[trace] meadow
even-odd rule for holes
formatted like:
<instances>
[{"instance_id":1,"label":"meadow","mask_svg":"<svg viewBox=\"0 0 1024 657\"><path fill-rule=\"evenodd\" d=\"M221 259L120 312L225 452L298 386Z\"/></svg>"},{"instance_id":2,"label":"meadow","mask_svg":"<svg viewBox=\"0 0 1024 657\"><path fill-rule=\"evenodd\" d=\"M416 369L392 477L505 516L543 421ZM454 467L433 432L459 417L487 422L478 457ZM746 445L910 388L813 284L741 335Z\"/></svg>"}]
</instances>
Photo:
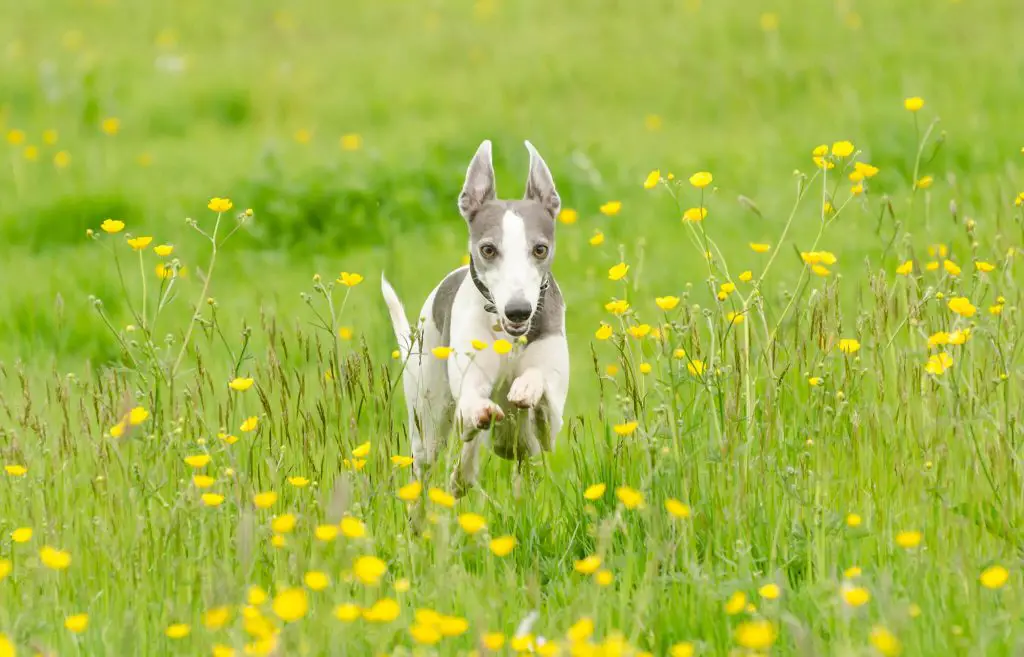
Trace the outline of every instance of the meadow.
<instances>
[{"instance_id":1,"label":"meadow","mask_svg":"<svg viewBox=\"0 0 1024 657\"><path fill-rule=\"evenodd\" d=\"M1005 0L733 0L358 2L0 0L0 277L0 655L572 655L1019 655L1024 653L1021 251L1024 246L1021 8ZM413 476L394 338L376 282L383 271L413 312L440 278L466 258L466 230L455 204L469 158L483 138L493 139L499 196L518 198L525 184L528 138L548 160L563 200L554 270L565 297L573 373L565 426L555 451L534 463L518 491L512 463L488 456L479 486L457 500L445 489L459 447L454 436L428 480Z\"/></svg>"}]
</instances>

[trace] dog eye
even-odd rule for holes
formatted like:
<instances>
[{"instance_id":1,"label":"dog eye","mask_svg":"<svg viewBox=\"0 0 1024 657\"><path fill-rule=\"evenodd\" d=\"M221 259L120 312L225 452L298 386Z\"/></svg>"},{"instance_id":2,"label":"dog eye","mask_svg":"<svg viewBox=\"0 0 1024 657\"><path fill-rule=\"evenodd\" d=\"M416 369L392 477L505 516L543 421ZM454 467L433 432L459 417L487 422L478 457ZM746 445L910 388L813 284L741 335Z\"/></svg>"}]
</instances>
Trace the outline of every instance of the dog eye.
<instances>
[{"instance_id":1,"label":"dog eye","mask_svg":"<svg viewBox=\"0 0 1024 657\"><path fill-rule=\"evenodd\" d=\"M535 258L542 259L547 256L549 249L547 245L541 244L537 244L533 249L533 254Z\"/></svg>"},{"instance_id":2,"label":"dog eye","mask_svg":"<svg viewBox=\"0 0 1024 657\"><path fill-rule=\"evenodd\" d=\"M497 256L497 251L496 247L490 244L485 244L480 247L480 252L483 257L487 259L492 259Z\"/></svg>"}]
</instances>

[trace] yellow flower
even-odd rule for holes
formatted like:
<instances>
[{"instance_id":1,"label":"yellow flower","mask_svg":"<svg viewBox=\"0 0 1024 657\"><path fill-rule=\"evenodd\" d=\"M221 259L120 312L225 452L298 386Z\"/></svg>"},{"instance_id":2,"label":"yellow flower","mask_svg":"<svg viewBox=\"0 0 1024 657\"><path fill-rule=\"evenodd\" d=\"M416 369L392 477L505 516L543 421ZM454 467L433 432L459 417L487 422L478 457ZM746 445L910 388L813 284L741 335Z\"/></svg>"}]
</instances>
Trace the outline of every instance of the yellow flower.
<instances>
[{"instance_id":1,"label":"yellow flower","mask_svg":"<svg viewBox=\"0 0 1024 657\"><path fill-rule=\"evenodd\" d=\"M628 436L635 432L638 426L638 422L634 421L614 425L613 429L618 436Z\"/></svg>"},{"instance_id":2,"label":"yellow flower","mask_svg":"<svg viewBox=\"0 0 1024 657\"><path fill-rule=\"evenodd\" d=\"M8 559L0 559L0 581L2 581L9 575L13 568L12 562Z\"/></svg>"},{"instance_id":3,"label":"yellow flower","mask_svg":"<svg viewBox=\"0 0 1024 657\"><path fill-rule=\"evenodd\" d=\"M182 639L186 637L191 633L191 627L187 624L181 623L177 623L168 626L165 631L166 636L171 639Z\"/></svg>"},{"instance_id":4,"label":"yellow flower","mask_svg":"<svg viewBox=\"0 0 1024 657\"><path fill-rule=\"evenodd\" d=\"M902 531L897 534L895 540L898 546L905 549L912 549L918 547L923 539L921 531L911 530Z\"/></svg>"},{"instance_id":5,"label":"yellow flower","mask_svg":"<svg viewBox=\"0 0 1024 657\"><path fill-rule=\"evenodd\" d=\"M988 310L990 314L995 315L1001 315L1004 305L1005 304L998 304L989 306Z\"/></svg>"},{"instance_id":6,"label":"yellow flower","mask_svg":"<svg viewBox=\"0 0 1024 657\"><path fill-rule=\"evenodd\" d=\"M409 632L415 642L422 645L436 645L442 638L440 631L435 627L431 625L427 625L420 623L415 623L409 627Z\"/></svg>"},{"instance_id":7,"label":"yellow flower","mask_svg":"<svg viewBox=\"0 0 1024 657\"><path fill-rule=\"evenodd\" d=\"M340 530L339 526L328 524L324 524L322 525L318 525L314 530L314 535L316 539L322 542L329 542L335 540Z\"/></svg>"},{"instance_id":8,"label":"yellow flower","mask_svg":"<svg viewBox=\"0 0 1024 657\"><path fill-rule=\"evenodd\" d=\"M705 171L701 171L690 176L689 181L692 186L699 189L705 188L713 181L713 177L711 173Z\"/></svg>"},{"instance_id":9,"label":"yellow flower","mask_svg":"<svg viewBox=\"0 0 1024 657\"><path fill-rule=\"evenodd\" d=\"M19 129L11 129L7 134L6 139L9 144L15 146L22 144L26 140L26 135L24 131Z\"/></svg>"},{"instance_id":10,"label":"yellow flower","mask_svg":"<svg viewBox=\"0 0 1024 657\"><path fill-rule=\"evenodd\" d=\"M154 247L154 251L158 256L162 257L166 257L172 254L174 249L173 245L162 244Z\"/></svg>"},{"instance_id":11,"label":"yellow flower","mask_svg":"<svg viewBox=\"0 0 1024 657\"><path fill-rule=\"evenodd\" d=\"M691 511L688 505L674 498L668 498L665 502L665 507L668 513L676 518L685 519L690 517Z\"/></svg>"},{"instance_id":12,"label":"yellow flower","mask_svg":"<svg viewBox=\"0 0 1024 657\"><path fill-rule=\"evenodd\" d=\"M151 243L153 238L150 236L141 236L139 237L127 239L127 242L134 250L139 251L144 249Z\"/></svg>"},{"instance_id":13,"label":"yellow flower","mask_svg":"<svg viewBox=\"0 0 1024 657\"><path fill-rule=\"evenodd\" d=\"M416 500L420 495L423 487L419 481L414 481L399 488L397 494L398 498L404 501L409 502Z\"/></svg>"},{"instance_id":14,"label":"yellow flower","mask_svg":"<svg viewBox=\"0 0 1024 657\"><path fill-rule=\"evenodd\" d=\"M614 300L605 304L605 309L610 312L616 315L621 315L628 311L631 305L625 300Z\"/></svg>"},{"instance_id":15,"label":"yellow flower","mask_svg":"<svg viewBox=\"0 0 1024 657\"><path fill-rule=\"evenodd\" d=\"M296 523L296 518L293 514L287 513L275 517L271 522L271 527L274 532L280 534L287 534L294 530Z\"/></svg>"},{"instance_id":16,"label":"yellow flower","mask_svg":"<svg viewBox=\"0 0 1024 657\"><path fill-rule=\"evenodd\" d=\"M11 465L6 465L4 469L7 474L11 476L18 477L24 476L27 472L27 467L20 465L15 464Z\"/></svg>"},{"instance_id":17,"label":"yellow flower","mask_svg":"<svg viewBox=\"0 0 1024 657\"><path fill-rule=\"evenodd\" d=\"M879 626L875 626L869 635L869 639L873 646L885 657L898 657L902 652L902 645L897 637L884 627Z\"/></svg>"},{"instance_id":18,"label":"yellow flower","mask_svg":"<svg viewBox=\"0 0 1024 657\"><path fill-rule=\"evenodd\" d=\"M193 475L192 481L195 486L200 489L206 489L212 487L216 481L214 477L205 475Z\"/></svg>"},{"instance_id":19,"label":"yellow flower","mask_svg":"<svg viewBox=\"0 0 1024 657\"><path fill-rule=\"evenodd\" d=\"M959 276L961 272L961 268L950 260L943 260L943 267L947 273L948 273L952 276Z\"/></svg>"},{"instance_id":20,"label":"yellow flower","mask_svg":"<svg viewBox=\"0 0 1024 657\"><path fill-rule=\"evenodd\" d=\"M730 597L725 604L724 607L725 612L729 615L736 615L742 612L745 608L747 604L747 597L745 593L741 591L735 591Z\"/></svg>"},{"instance_id":21,"label":"yellow flower","mask_svg":"<svg viewBox=\"0 0 1024 657\"><path fill-rule=\"evenodd\" d=\"M984 261L975 261L974 265L979 272L986 273L992 272L996 268L994 264Z\"/></svg>"},{"instance_id":22,"label":"yellow flower","mask_svg":"<svg viewBox=\"0 0 1024 657\"><path fill-rule=\"evenodd\" d=\"M351 327L341 326L343 327L339 327L338 334L341 339L346 340L351 340L353 336L353 331Z\"/></svg>"},{"instance_id":23,"label":"yellow flower","mask_svg":"<svg viewBox=\"0 0 1024 657\"><path fill-rule=\"evenodd\" d=\"M745 318L743 314L736 312L729 311L726 316L726 320L731 324L739 324L743 322Z\"/></svg>"},{"instance_id":24,"label":"yellow flower","mask_svg":"<svg viewBox=\"0 0 1024 657\"><path fill-rule=\"evenodd\" d=\"M835 163L829 159L822 156L816 156L811 158L817 167L826 170L830 170L835 167Z\"/></svg>"},{"instance_id":25,"label":"yellow flower","mask_svg":"<svg viewBox=\"0 0 1024 657\"><path fill-rule=\"evenodd\" d=\"M1009 573L1007 569L1000 565L994 565L985 569L981 574L979 580L984 587L990 589L998 589L1003 587L1007 582L1009 578Z\"/></svg>"},{"instance_id":26,"label":"yellow flower","mask_svg":"<svg viewBox=\"0 0 1024 657\"><path fill-rule=\"evenodd\" d=\"M637 509L642 507L644 503L644 499L642 493L628 486L620 486L615 491L617 499L621 502L626 509L632 510Z\"/></svg>"},{"instance_id":27,"label":"yellow flower","mask_svg":"<svg viewBox=\"0 0 1024 657\"><path fill-rule=\"evenodd\" d=\"M650 172L646 178L643 184L644 189L651 189L655 187L660 180L661 176L660 170L655 169Z\"/></svg>"},{"instance_id":28,"label":"yellow flower","mask_svg":"<svg viewBox=\"0 0 1024 657\"><path fill-rule=\"evenodd\" d=\"M108 218L103 221L100 226L103 231L109 234L115 234L123 230L126 224L122 221Z\"/></svg>"},{"instance_id":29,"label":"yellow flower","mask_svg":"<svg viewBox=\"0 0 1024 657\"><path fill-rule=\"evenodd\" d=\"M387 566L384 561L375 556L369 555L365 555L357 558L353 565L353 573L358 580L366 585L376 585L387 571Z\"/></svg>"},{"instance_id":30,"label":"yellow flower","mask_svg":"<svg viewBox=\"0 0 1024 657\"><path fill-rule=\"evenodd\" d=\"M368 456L371 450L371 441L367 441L362 443L352 450L352 456L358 458L364 458Z\"/></svg>"},{"instance_id":31,"label":"yellow flower","mask_svg":"<svg viewBox=\"0 0 1024 657\"><path fill-rule=\"evenodd\" d=\"M506 535L490 540L489 547L493 554L499 557L505 557L514 549L517 543L515 537Z\"/></svg>"},{"instance_id":32,"label":"yellow flower","mask_svg":"<svg viewBox=\"0 0 1024 657\"><path fill-rule=\"evenodd\" d=\"M583 617L573 624L566 632L566 637L571 643L576 644L584 642L592 636L595 628L593 620L588 617Z\"/></svg>"},{"instance_id":33,"label":"yellow flower","mask_svg":"<svg viewBox=\"0 0 1024 657\"><path fill-rule=\"evenodd\" d=\"M362 613L362 611L358 605L351 603L345 603L336 606L333 610L333 615L339 620L343 622L352 622L358 619Z\"/></svg>"},{"instance_id":34,"label":"yellow flower","mask_svg":"<svg viewBox=\"0 0 1024 657\"><path fill-rule=\"evenodd\" d=\"M16 543L24 543L32 539L33 532L32 528L26 527L22 527L14 530L11 534L12 541Z\"/></svg>"},{"instance_id":35,"label":"yellow flower","mask_svg":"<svg viewBox=\"0 0 1024 657\"><path fill-rule=\"evenodd\" d=\"M505 643L506 639L505 635L500 632L491 632L481 635L481 641L488 650L495 653L501 650Z\"/></svg>"},{"instance_id":36,"label":"yellow flower","mask_svg":"<svg viewBox=\"0 0 1024 657\"><path fill-rule=\"evenodd\" d=\"M326 573L319 571L310 571L304 574L304 584L310 589L314 591L321 591L327 588L330 583L330 578Z\"/></svg>"},{"instance_id":37,"label":"yellow flower","mask_svg":"<svg viewBox=\"0 0 1024 657\"><path fill-rule=\"evenodd\" d=\"M765 253L769 251L771 247L771 245L767 243L749 243L749 247L756 253Z\"/></svg>"},{"instance_id":38,"label":"yellow flower","mask_svg":"<svg viewBox=\"0 0 1024 657\"><path fill-rule=\"evenodd\" d=\"M808 380L809 385L813 387L820 386L823 382L823 377L809 377Z\"/></svg>"},{"instance_id":39,"label":"yellow flower","mask_svg":"<svg viewBox=\"0 0 1024 657\"><path fill-rule=\"evenodd\" d=\"M588 239L589 244L593 246L597 246L603 243L605 238L604 233L598 230Z\"/></svg>"},{"instance_id":40,"label":"yellow flower","mask_svg":"<svg viewBox=\"0 0 1024 657\"><path fill-rule=\"evenodd\" d=\"M245 391L252 387L254 379L250 377L247 378L237 377L232 380L228 384L231 389L237 391Z\"/></svg>"},{"instance_id":41,"label":"yellow flower","mask_svg":"<svg viewBox=\"0 0 1024 657\"><path fill-rule=\"evenodd\" d=\"M911 260L907 260L895 269L898 275L907 276L911 274L913 270L913 263Z\"/></svg>"},{"instance_id":42,"label":"yellow flower","mask_svg":"<svg viewBox=\"0 0 1024 657\"><path fill-rule=\"evenodd\" d=\"M748 270L741 272L737 279L743 282L749 282L753 277L752 272Z\"/></svg>"},{"instance_id":43,"label":"yellow flower","mask_svg":"<svg viewBox=\"0 0 1024 657\"><path fill-rule=\"evenodd\" d=\"M706 207L692 207L683 212L682 220L686 222L699 222L704 220L709 212Z\"/></svg>"},{"instance_id":44,"label":"yellow flower","mask_svg":"<svg viewBox=\"0 0 1024 657\"><path fill-rule=\"evenodd\" d=\"M364 280L363 276L357 273L351 273L342 271L337 281L338 282L347 287L354 287Z\"/></svg>"},{"instance_id":45,"label":"yellow flower","mask_svg":"<svg viewBox=\"0 0 1024 657\"><path fill-rule=\"evenodd\" d=\"M292 477L288 477L287 480L288 484L294 487L298 488L302 488L308 486L310 482L308 478L301 476L294 476Z\"/></svg>"},{"instance_id":46,"label":"yellow flower","mask_svg":"<svg viewBox=\"0 0 1024 657\"><path fill-rule=\"evenodd\" d=\"M870 592L865 587L844 586L841 594L844 602L851 607L859 607L868 603L871 598Z\"/></svg>"},{"instance_id":47,"label":"yellow flower","mask_svg":"<svg viewBox=\"0 0 1024 657\"><path fill-rule=\"evenodd\" d=\"M924 104L924 100L920 97L909 97L904 100L904 105L905 109L911 112L916 112L923 108Z\"/></svg>"},{"instance_id":48,"label":"yellow flower","mask_svg":"<svg viewBox=\"0 0 1024 657\"><path fill-rule=\"evenodd\" d=\"M463 531L471 535L475 534L482 530L486 527L486 521L484 517L475 513L465 513L458 516L458 522Z\"/></svg>"},{"instance_id":49,"label":"yellow flower","mask_svg":"<svg viewBox=\"0 0 1024 657\"><path fill-rule=\"evenodd\" d=\"M591 485L586 488L583 494L584 498L591 501L597 500L603 496L606 490L606 484L601 483Z\"/></svg>"},{"instance_id":50,"label":"yellow flower","mask_svg":"<svg viewBox=\"0 0 1024 657\"><path fill-rule=\"evenodd\" d=\"M514 346L508 341L503 339L497 339L493 344L493 349L497 354L501 355L505 355L511 352Z\"/></svg>"},{"instance_id":51,"label":"yellow flower","mask_svg":"<svg viewBox=\"0 0 1024 657\"><path fill-rule=\"evenodd\" d=\"M220 606L205 611L203 617L203 623L206 628L214 631L220 629L225 626L231 617L231 608L227 606Z\"/></svg>"},{"instance_id":52,"label":"yellow flower","mask_svg":"<svg viewBox=\"0 0 1024 657\"><path fill-rule=\"evenodd\" d=\"M400 608L397 602L392 599L386 598L377 601L368 609L363 612L363 618L370 622L378 622L382 623L394 621L398 616L400 612Z\"/></svg>"},{"instance_id":53,"label":"yellow flower","mask_svg":"<svg viewBox=\"0 0 1024 657\"><path fill-rule=\"evenodd\" d=\"M206 466L211 460L211 456L208 454L201 454L197 455L192 455L184 458L184 462L191 467L198 469Z\"/></svg>"},{"instance_id":54,"label":"yellow flower","mask_svg":"<svg viewBox=\"0 0 1024 657\"><path fill-rule=\"evenodd\" d=\"M272 603L272 610L280 619L286 622L294 622L299 620L305 616L308 611L308 597L306 591L301 588L293 587L295 588L287 588L279 592L275 597Z\"/></svg>"},{"instance_id":55,"label":"yellow flower","mask_svg":"<svg viewBox=\"0 0 1024 657\"><path fill-rule=\"evenodd\" d=\"M487 349L488 345L487 343L477 339L473 339L471 342L471 346L477 351L481 351Z\"/></svg>"},{"instance_id":56,"label":"yellow flower","mask_svg":"<svg viewBox=\"0 0 1024 657\"><path fill-rule=\"evenodd\" d=\"M259 586L253 585L248 588L247 593L247 601L249 605L256 606L262 605L268 598L267 592Z\"/></svg>"},{"instance_id":57,"label":"yellow flower","mask_svg":"<svg viewBox=\"0 0 1024 657\"><path fill-rule=\"evenodd\" d=\"M832 144L832 154L837 157L844 158L850 156L854 151L854 145L849 141L839 141Z\"/></svg>"},{"instance_id":58,"label":"yellow flower","mask_svg":"<svg viewBox=\"0 0 1024 657\"><path fill-rule=\"evenodd\" d=\"M628 274L629 267L626 263L619 263L609 269L608 278L613 281L618 281L622 279Z\"/></svg>"},{"instance_id":59,"label":"yellow flower","mask_svg":"<svg viewBox=\"0 0 1024 657\"><path fill-rule=\"evenodd\" d=\"M101 128L104 133L110 136L114 136L119 132L120 126L120 121L118 118L108 117L101 122Z\"/></svg>"},{"instance_id":60,"label":"yellow flower","mask_svg":"<svg viewBox=\"0 0 1024 657\"><path fill-rule=\"evenodd\" d=\"M862 569L856 566L851 567L846 569L843 573L844 578L848 579L852 579L858 577L862 574Z\"/></svg>"},{"instance_id":61,"label":"yellow flower","mask_svg":"<svg viewBox=\"0 0 1024 657\"><path fill-rule=\"evenodd\" d=\"M394 583L394 590L398 593L404 593L408 591L411 587L411 582L406 578L398 578Z\"/></svg>"},{"instance_id":62,"label":"yellow flower","mask_svg":"<svg viewBox=\"0 0 1024 657\"><path fill-rule=\"evenodd\" d=\"M857 196L863 194L864 190L864 185L859 183L852 186L850 191L852 196Z\"/></svg>"},{"instance_id":63,"label":"yellow flower","mask_svg":"<svg viewBox=\"0 0 1024 657\"><path fill-rule=\"evenodd\" d=\"M861 347L859 341L855 339L843 338L845 339L840 339L838 347L841 352L848 355L851 355L857 352Z\"/></svg>"},{"instance_id":64,"label":"yellow flower","mask_svg":"<svg viewBox=\"0 0 1024 657\"><path fill-rule=\"evenodd\" d=\"M637 339L641 339L647 336L651 331L651 326L647 324L638 324L640 325L631 326L627 329L631 336Z\"/></svg>"},{"instance_id":65,"label":"yellow flower","mask_svg":"<svg viewBox=\"0 0 1024 657\"><path fill-rule=\"evenodd\" d=\"M205 506L212 507L218 506L224 502L224 496L220 494L210 493L201 494L201 500Z\"/></svg>"},{"instance_id":66,"label":"yellow flower","mask_svg":"<svg viewBox=\"0 0 1024 657\"><path fill-rule=\"evenodd\" d=\"M558 215L558 220L562 223L568 225L575 224L578 219L578 213L575 209L563 208Z\"/></svg>"},{"instance_id":67,"label":"yellow flower","mask_svg":"<svg viewBox=\"0 0 1024 657\"><path fill-rule=\"evenodd\" d=\"M759 588L758 592L761 597L767 599L774 600L781 596L781 589L777 584L769 583Z\"/></svg>"},{"instance_id":68,"label":"yellow flower","mask_svg":"<svg viewBox=\"0 0 1024 657\"><path fill-rule=\"evenodd\" d=\"M575 561L574 570L579 573L587 575L591 575L599 569L602 561L600 557L596 555L592 555L580 560Z\"/></svg>"},{"instance_id":69,"label":"yellow flower","mask_svg":"<svg viewBox=\"0 0 1024 657\"><path fill-rule=\"evenodd\" d=\"M271 491L257 493L253 498L253 503L257 508L264 509L269 508L275 504L278 498L278 493Z\"/></svg>"},{"instance_id":70,"label":"yellow flower","mask_svg":"<svg viewBox=\"0 0 1024 657\"><path fill-rule=\"evenodd\" d=\"M859 527L862 523L862 518L859 514L851 513L846 516L846 523L849 527L854 528Z\"/></svg>"},{"instance_id":71,"label":"yellow flower","mask_svg":"<svg viewBox=\"0 0 1024 657\"><path fill-rule=\"evenodd\" d=\"M927 175L921 178L914 183L914 189L927 189L933 184L934 180L933 176Z\"/></svg>"},{"instance_id":72,"label":"yellow flower","mask_svg":"<svg viewBox=\"0 0 1024 657\"><path fill-rule=\"evenodd\" d=\"M225 442L229 445L232 445L240 439L237 436L223 432L218 432L217 437Z\"/></svg>"},{"instance_id":73,"label":"yellow flower","mask_svg":"<svg viewBox=\"0 0 1024 657\"><path fill-rule=\"evenodd\" d=\"M394 455L391 457L391 461L395 467L402 468L410 466L414 461L413 457L401 455Z\"/></svg>"},{"instance_id":74,"label":"yellow flower","mask_svg":"<svg viewBox=\"0 0 1024 657\"><path fill-rule=\"evenodd\" d=\"M682 359L686 357L686 353L684 349L680 348L674 349L672 354L673 358L678 359Z\"/></svg>"},{"instance_id":75,"label":"yellow flower","mask_svg":"<svg viewBox=\"0 0 1024 657\"><path fill-rule=\"evenodd\" d=\"M360 520L352 516L344 516L339 525L342 534L348 538L356 539L364 537L366 533L366 528L364 523Z\"/></svg>"},{"instance_id":76,"label":"yellow flower","mask_svg":"<svg viewBox=\"0 0 1024 657\"><path fill-rule=\"evenodd\" d=\"M432 349L432 353L436 359L445 360L453 353L453 348L446 346L439 346Z\"/></svg>"},{"instance_id":77,"label":"yellow flower","mask_svg":"<svg viewBox=\"0 0 1024 657\"><path fill-rule=\"evenodd\" d=\"M619 201L609 201L600 206L599 211L606 216L616 216L620 211L623 204Z\"/></svg>"},{"instance_id":78,"label":"yellow flower","mask_svg":"<svg viewBox=\"0 0 1024 657\"><path fill-rule=\"evenodd\" d=\"M666 296L664 297L656 297L655 301L657 306L664 311L669 311L675 308L678 304L680 300L679 297L673 296Z\"/></svg>"},{"instance_id":79,"label":"yellow flower","mask_svg":"<svg viewBox=\"0 0 1024 657\"><path fill-rule=\"evenodd\" d=\"M870 178L875 176L879 171L879 169L867 163L859 162L854 163L855 172L866 178Z\"/></svg>"},{"instance_id":80,"label":"yellow flower","mask_svg":"<svg viewBox=\"0 0 1024 657\"><path fill-rule=\"evenodd\" d=\"M66 629L76 634L84 632L88 628L89 616L85 613L81 613L65 617L64 625Z\"/></svg>"},{"instance_id":81,"label":"yellow flower","mask_svg":"<svg viewBox=\"0 0 1024 657\"><path fill-rule=\"evenodd\" d=\"M606 587L612 584L614 580L614 576L612 572L606 569L598 571L594 576L594 579L598 586Z\"/></svg>"},{"instance_id":82,"label":"yellow flower","mask_svg":"<svg viewBox=\"0 0 1024 657\"><path fill-rule=\"evenodd\" d=\"M944 352L930 356L925 366L925 370L929 373L936 376L943 374L946 370L952 366L953 360L951 356Z\"/></svg>"},{"instance_id":83,"label":"yellow flower","mask_svg":"<svg viewBox=\"0 0 1024 657\"><path fill-rule=\"evenodd\" d=\"M638 367L640 373L645 374L650 374L653 370L651 363L641 363Z\"/></svg>"},{"instance_id":84,"label":"yellow flower","mask_svg":"<svg viewBox=\"0 0 1024 657\"><path fill-rule=\"evenodd\" d=\"M948 308L957 314L963 317L970 317L974 315L976 311L976 307L965 297L953 297L948 302Z\"/></svg>"},{"instance_id":85,"label":"yellow flower","mask_svg":"<svg viewBox=\"0 0 1024 657\"><path fill-rule=\"evenodd\" d=\"M812 157L823 157L828 154L829 148L827 144L822 144L815 147L812 151Z\"/></svg>"},{"instance_id":86,"label":"yellow flower","mask_svg":"<svg viewBox=\"0 0 1024 657\"><path fill-rule=\"evenodd\" d=\"M691 375L696 376L702 376L707 368L703 362L704 361L696 360L692 360L687 363L687 369Z\"/></svg>"},{"instance_id":87,"label":"yellow flower","mask_svg":"<svg viewBox=\"0 0 1024 657\"><path fill-rule=\"evenodd\" d=\"M341 149L348 152L358 151L361 147L362 143L362 138L359 134L349 133L341 136L339 143Z\"/></svg>"},{"instance_id":88,"label":"yellow flower","mask_svg":"<svg viewBox=\"0 0 1024 657\"><path fill-rule=\"evenodd\" d=\"M446 508L452 508L455 503L455 499L452 495L441 489L431 487L428 492L428 497L433 503Z\"/></svg>"},{"instance_id":89,"label":"yellow flower","mask_svg":"<svg viewBox=\"0 0 1024 657\"><path fill-rule=\"evenodd\" d=\"M270 542L273 547L278 548L283 548L286 544L286 540L285 536L278 534L274 534L271 538Z\"/></svg>"},{"instance_id":90,"label":"yellow flower","mask_svg":"<svg viewBox=\"0 0 1024 657\"><path fill-rule=\"evenodd\" d=\"M214 197L209 201L208 206L209 209L215 212L221 213L226 212L232 209L233 205L230 199L217 197Z\"/></svg>"},{"instance_id":91,"label":"yellow flower","mask_svg":"<svg viewBox=\"0 0 1024 657\"><path fill-rule=\"evenodd\" d=\"M606 340L610 338L613 334L613 330L611 326L603 322L602 322L600 327L595 333L595 338L599 340Z\"/></svg>"},{"instance_id":92,"label":"yellow flower","mask_svg":"<svg viewBox=\"0 0 1024 657\"><path fill-rule=\"evenodd\" d=\"M54 166L60 169L67 168L71 162L71 156L69 152L65 150L61 150L54 155L53 162Z\"/></svg>"}]
</instances>

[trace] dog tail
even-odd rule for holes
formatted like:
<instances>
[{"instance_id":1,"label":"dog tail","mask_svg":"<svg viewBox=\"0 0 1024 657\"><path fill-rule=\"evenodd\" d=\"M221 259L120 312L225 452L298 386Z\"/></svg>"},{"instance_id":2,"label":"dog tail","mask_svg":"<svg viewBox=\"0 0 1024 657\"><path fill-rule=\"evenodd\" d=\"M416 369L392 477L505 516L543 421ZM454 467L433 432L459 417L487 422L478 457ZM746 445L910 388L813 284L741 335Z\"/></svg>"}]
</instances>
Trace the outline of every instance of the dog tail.
<instances>
[{"instance_id":1,"label":"dog tail","mask_svg":"<svg viewBox=\"0 0 1024 657\"><path fill-rule=\"evenodd\" d=\"M403 353L407 353L411 350L412 330L407 318L404 308L395 291L382 273L381 280L381 288L384 299L387 305L393 328L400 349Z\"/></svg>"}]
</instances>

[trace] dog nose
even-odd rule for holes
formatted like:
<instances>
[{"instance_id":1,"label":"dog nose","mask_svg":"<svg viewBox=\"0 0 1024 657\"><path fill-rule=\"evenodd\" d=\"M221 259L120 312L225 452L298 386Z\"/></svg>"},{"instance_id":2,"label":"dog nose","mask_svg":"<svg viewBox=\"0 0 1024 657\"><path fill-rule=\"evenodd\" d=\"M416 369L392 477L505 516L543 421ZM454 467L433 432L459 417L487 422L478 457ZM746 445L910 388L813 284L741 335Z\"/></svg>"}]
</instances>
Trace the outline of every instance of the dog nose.
<instances>
[{"instance_id":1,"label":"dog nose","mask_svg":"<svg viewBox=\"0 0 1024 657\"><path fill-rule=\"evenodd\" d=\"M532 314L532 308L529 302L525 299L513 299L506 304L504 311L506 317L513 322L520 323L529 320Z\"/></svg>"}]
</instances>

